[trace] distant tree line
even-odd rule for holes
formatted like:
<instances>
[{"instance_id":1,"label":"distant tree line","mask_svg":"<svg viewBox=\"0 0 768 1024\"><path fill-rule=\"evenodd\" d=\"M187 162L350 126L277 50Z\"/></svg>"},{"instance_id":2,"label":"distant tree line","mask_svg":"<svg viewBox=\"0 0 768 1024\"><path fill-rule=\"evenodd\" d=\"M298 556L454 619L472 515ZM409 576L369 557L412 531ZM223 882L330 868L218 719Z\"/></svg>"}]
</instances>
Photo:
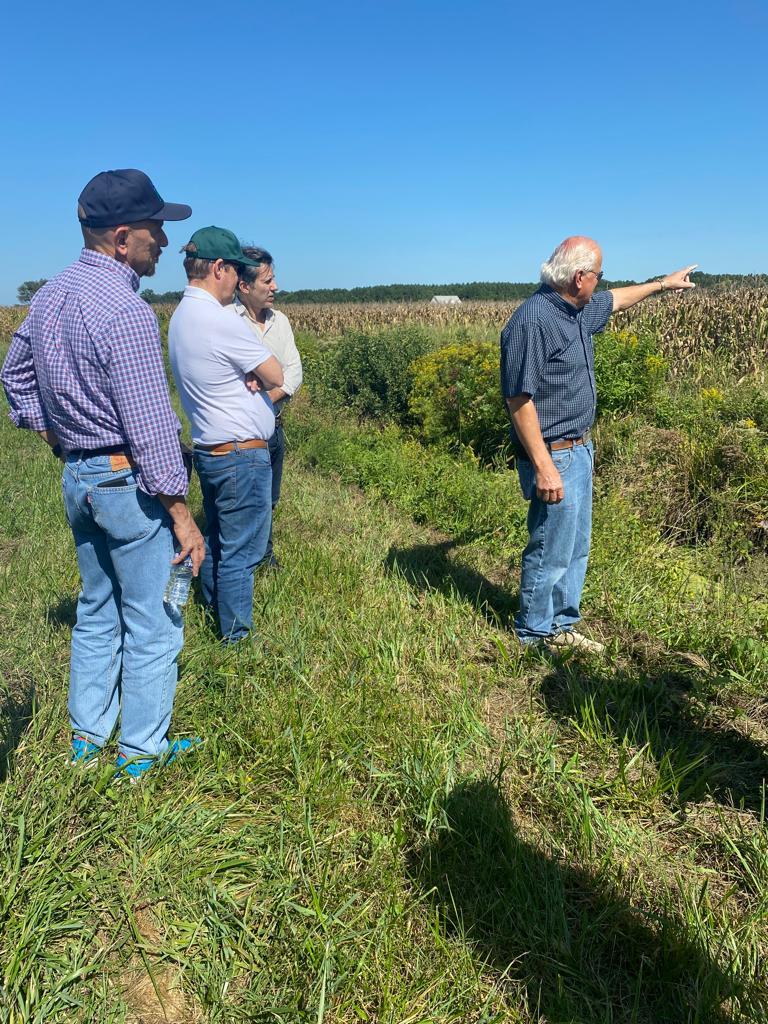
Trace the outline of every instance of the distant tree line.
<instances>
[{"instance_id":1,"label":"distant tree line","mask_svg":"<svg viewBox=\"0 0 768 1024\"><path fill-rule=\"evenodd\" d=\"M456 295L462 300L476 300L480 301L503 300L511 301L526 298L535 291L537 285L528 283L492 282L470 282L472 283L428 284L402 284L382 285L344 289L303 289L291 292L280 292L279 300L281 304L324 303L413 302L429 301L435 294Z\"/></svg>"},{"instance_id":2,"label":"distant tree line","mask_svg":"<svg viewBox=\"0 0 768 1024\"><path fill-rule=\"evenodd\" d=\"M537 289L538 283L480 282L458 284L415 285L403 284L383 285L342 289L304 289L293 291L280 291L278 301L280 305L320 303L381 303L422 302L431 300L434 295L457 295L461 300L494 301L512 301L525 299ZM180 301L183 293L179 291L156 293L149 288L141 292L142 298L151 303L171 303Z\"/></svg>"},{"instance_id":3,"label":"distant tree line","mask_svg":"<svg viewBox=\"0 0 768 1024\"><path fill-rule=\"evenodd\" d=\"M319 303L363 303L428 301L435 295L457 295L461 300L494 301L513 301L525 299L539 287L537 283L483 282L432 285L412 284L381 285L348 289L304 289L293 291L280 291L278 300L280 305ZM738 285L768 288L768 275L709 274L695 271L690 278L701 288L732 287ZM147 287L140 294L149 303L179 303L183 294L182 290L158 293ZM27 304L38 289L46 283L46 279L22 282L17 291L18 303ZM602 281L601 288L621 287L637 283L629 280Z\"/></svg>"},{"instance_id":4,"label":"distant tree line","mask_svg":"<svg viewBox=\"0 0 768 1024\"><path fill-rule=\"evenodd\" d=\"M143 289L140 294L145 301L152 304L175 303L179 302L183 296L183 290L158 293L151 289Z\"/></svg>"},{"instance_id":5,"label":"distant tree line","mask_svg":"<svg viewBox=\"0 0 768 1024\"><path fill-rule=\"evenodd\" d=\"M311 303L348 303L428 301L435 295L457 295L461 300L494 301L515 301L527 298L539 287L539 283L482 282L426 285L393 284L347 289L307 289L280 292L278 299L280 305ZM707 288L740 284L756 287L768 287L768 275L736 275L695 272L690 277L699 287ZM602 281L601 288L623 287L637 283L631 280Z\"/></svg>"}]
</instances>

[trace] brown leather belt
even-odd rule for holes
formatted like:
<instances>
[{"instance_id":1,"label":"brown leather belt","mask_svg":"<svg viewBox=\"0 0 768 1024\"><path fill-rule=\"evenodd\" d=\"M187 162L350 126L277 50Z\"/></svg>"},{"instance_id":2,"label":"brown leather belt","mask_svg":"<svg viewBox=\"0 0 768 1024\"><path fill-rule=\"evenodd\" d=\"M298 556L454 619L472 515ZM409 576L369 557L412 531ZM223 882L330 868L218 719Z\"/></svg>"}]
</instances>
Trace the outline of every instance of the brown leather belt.
<instances>
[{"instance_id":1,"label":"brown leather belt","mask_svg":"<svg viewBox=\"0 0 768 1024\"><path fill-rule=\"evenodd\" d=\"M582 437L558 440L553 442L544 442L549 451L558 451L571 449L576 446L584 445L591 441L591 431L587 431ZM527 453L520 443L513 442L512 447L516 458L526 461L530 461Z\"/></svg>"},{"instance_id":2,"label":"brown leather belt","mask_svg":"<svg viewBox=\"0 0 768 1024\"><path fill-rule=\"evenodd\" d=\"M109 446L99 449L78 449L70 450L67 454L68 458L77 458L81 460L104 456L108 456L110 460L110 467L111 471L115 472L135 467L135 463L131 456L122 449L121 446Z\"/></svg>"},{"instance_id":3,"label":"brown leather belt","mask_svg":"<svg viewBox=\"0 0 768 1024\"><path fill-rule=\"evenodd\" d=\"M243 449L268 448L268 442L261 439L251 439L249 440L223 443L210 447L197 444L196 448L212 455L225 455L237 450Z\"/></svg>"},{"instance_id":4,"label":"brown leather belt","mask_svg":"<svg viewBox=\"0 0 768 1024\"><path fill-rule=\"evenodd\" d=\"M587 444L591 439L591 434L588 430L582 437L559 440L545 443L550 451L557 451L571 449L576 446Z\"/></svg>"}]
</instances>

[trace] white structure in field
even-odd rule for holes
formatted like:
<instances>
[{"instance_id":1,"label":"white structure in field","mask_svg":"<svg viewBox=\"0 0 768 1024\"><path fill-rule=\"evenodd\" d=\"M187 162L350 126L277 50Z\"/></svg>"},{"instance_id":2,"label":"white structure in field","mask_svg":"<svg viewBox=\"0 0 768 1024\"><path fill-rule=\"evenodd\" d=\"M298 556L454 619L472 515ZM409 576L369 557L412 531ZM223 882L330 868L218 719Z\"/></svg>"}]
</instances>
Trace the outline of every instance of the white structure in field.
<instances>
[{"instance_id":1,"label":"white structure in field","mask_svg":"<svg viewBox=\"0 0 768 1024\"><path fill-rule=\"evenodd\" d=\"M461 299L455 295L436 295L431 299L430 304L447 305L456 305L461 304Z\"/></svg>"}]
</instances>

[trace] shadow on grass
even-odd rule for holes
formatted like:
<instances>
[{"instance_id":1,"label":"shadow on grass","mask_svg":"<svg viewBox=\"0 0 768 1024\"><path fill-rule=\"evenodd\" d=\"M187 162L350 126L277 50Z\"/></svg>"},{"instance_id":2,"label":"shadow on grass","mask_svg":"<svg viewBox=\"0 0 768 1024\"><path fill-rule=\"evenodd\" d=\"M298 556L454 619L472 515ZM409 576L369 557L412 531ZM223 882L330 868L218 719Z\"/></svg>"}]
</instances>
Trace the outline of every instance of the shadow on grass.
<instances>
[{"instance_id":1,"label":"shadow on grass","mask_svg":"<svg viewBox=\"0 0 768 1024\"><path fill-rule=\"evenodd\" d=\"M12 687L6 690L3 681L0 679L0 782L5 781L9 773L11 760L25 730L31 720L34 706L34 685L31 679L25 678Z\"/></svg>"},{"instance_id":2,"label":"shadow on grass","mask_svg":"<svg viewBox=\"0 0 768 1024\"><path fill-rule=\"evenodd\" d=\"M55 627L72 629L76 625L77 603L77 597L65 596L60 599L57 603L48 607L46 614L47 621Z\"/></svg>"},{"instance_id":3,"label":"shadow on grass","mask_svg":"<svg viewBox=\"0 0 768 1024\"><path fill-rule=\"evenodd\" d=\"M508 987L513 1004L527 1006L526 1020L545 1020L551 1024L630 1024L730 1024L733 1020L723 1004L732 999L746 1009L748 998L742 986L695 944L680 922L662 911L644 915L635 909L604 879L546 856L519 837L503 796L494 782L482 779L457 785L445 800L446 827L414 857L411 867L419 884L439 908L450 932L463 936L496 973L500 988Z\"/></svg>"},{"instance_id":4,"label":"shadow on grass","mask_svg":"<svg viewBox=\"0 0 768 1024\"><path fill-rule=\"evenodd\" d=\"M657 765L659 791L673 795L683 802L711 797L724 804L740 806L760 814L763 810L765 781L768 776L768 753L764 746L725 724L709 722L695 698L689 678L673 670L631 671L582 665L574 658L554 667L542 681L542 694L550 712L561 721L574 721L588 733L600 732L636 748L646 746Z\"/></svg>"},{"instance_id":5,"label":"shadow on grass","mask_svg":"<svg viewBox=\"0 0 768 1024\"><path fill-rule=\"evenodd\" d=\"M518 606L517 595L493 583L480 573L449 558L449 552L472 539L449 539L438 543L407 548L391 547L385 561L386 571L399 573L414 587L420 590L432 589L448 595L457 594L480 612L493 625L510 628Z\"/></svg>"}]
</instances>

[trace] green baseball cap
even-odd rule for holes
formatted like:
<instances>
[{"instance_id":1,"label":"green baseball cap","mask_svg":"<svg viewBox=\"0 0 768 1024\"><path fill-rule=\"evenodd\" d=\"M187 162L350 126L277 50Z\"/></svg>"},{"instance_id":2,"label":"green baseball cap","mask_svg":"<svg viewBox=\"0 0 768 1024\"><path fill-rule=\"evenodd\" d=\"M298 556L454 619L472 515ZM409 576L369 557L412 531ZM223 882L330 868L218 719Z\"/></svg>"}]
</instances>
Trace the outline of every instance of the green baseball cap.
<instances>
[{"instance_id":1,"label":"green baseball cap","mask_svg":"<svg viewBox=\"0 0 768 1024\"><path fill-rule=\"evenodd\" d=\"M228 262L234 262L249 266L259 266L259 262L246 257L243 253L239 242L235 234L227 229L214 226L210 226L198 230L192 235L189 244L182 249L186 254L202 259L211 260L222 259Z\"/></svg>"}]
</instances>

